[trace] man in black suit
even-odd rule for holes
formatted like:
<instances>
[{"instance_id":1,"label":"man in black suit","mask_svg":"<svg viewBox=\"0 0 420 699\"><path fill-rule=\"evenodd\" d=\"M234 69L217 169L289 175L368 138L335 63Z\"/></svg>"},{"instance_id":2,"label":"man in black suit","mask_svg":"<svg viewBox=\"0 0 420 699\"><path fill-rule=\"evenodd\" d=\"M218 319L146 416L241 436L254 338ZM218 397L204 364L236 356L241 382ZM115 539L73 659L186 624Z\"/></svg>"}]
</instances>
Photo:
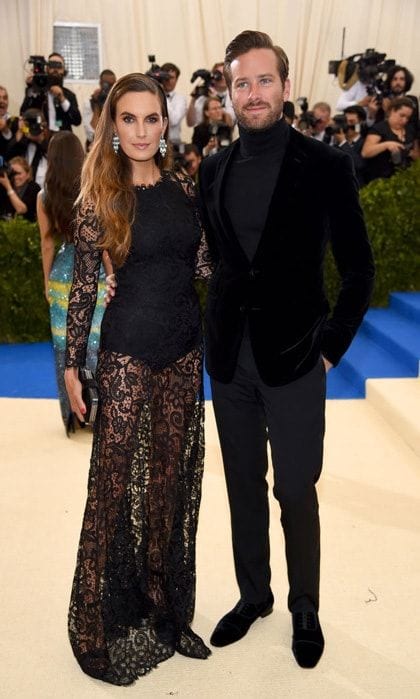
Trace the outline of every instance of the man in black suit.
<instances>
[{"instance_id":1,"label":"man in black suit","mask_svg":"<svg viewBox=\"0 0 420 699\"><path fill-rule=\"evenodd\" d=\"M268 34L247 30L236 37L226 49L224 69L239 127L240 140L201 163L200 186L204 222L216 267L208 293L206 315L206 361L212 384L213 401L223 457L230 506L235 569L241 597L235 608L221 619L211 637L211 644L222 647L242 638L256 619L271 613L274 600L270 585L267 482L267 438L270 444L274 473L274 494L281 507L281 520L284 532L289 586L288 607L292 614L294 656L301 667L314 667L323 653L324 641L318 617L320 538L316 485L322 466L325 401L325 374L347 350L367 308L373 285L374 268L350 157L289 127L282 117L283 103L289 97L288 60L283 50L274 46ZM326 246L330 242L342 281L341 290L331 315L323 287L323 263Z\"/></svg>"},{"instance_id":2,"label":"man in black suit","mask_svg":"<svg viewBox=\"0 0 420 699\"><path fill-rule=\"evenodd\" d=\"M64 59L59 53L53 53L49 55L46 70L48 77L48 84L41 91L35 83L34 76L30 76L24 100L20 108L20 114L34 108L43 111L50 132L62 130L72 130L72 126L79 126L81 122L81 115L78 106L76 95L70 90L63 86L63 79L66 74Z\"/></svg>"}]
</instances>

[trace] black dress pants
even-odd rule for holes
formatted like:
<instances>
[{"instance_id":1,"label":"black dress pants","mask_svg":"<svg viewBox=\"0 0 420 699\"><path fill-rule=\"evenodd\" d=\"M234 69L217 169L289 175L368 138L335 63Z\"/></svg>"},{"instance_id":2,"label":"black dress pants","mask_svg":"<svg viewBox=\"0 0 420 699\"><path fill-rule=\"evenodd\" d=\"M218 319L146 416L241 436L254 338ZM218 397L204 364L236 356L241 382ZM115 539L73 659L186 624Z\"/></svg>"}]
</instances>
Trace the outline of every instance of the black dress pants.
<instances>
[{"instance_id":1,"label":"black dress pants","mask_svg":"<svg viewBox=\"0 0 420 699\"><path fill-rule=\"evenodd\" d=\"M263 383L256 367L247 332L242 343L234 378L228 385L212 380L213 403L223 458L231 516L233 549L236 575L242 601L261 604L270 594L270 557L268 489L266 478L268 465L267 439L270 445L274 474L274 496L279 501L284 534L289 585L288 606L291 612L319 608L320 531L317 496L315 485L321 473L325 424L325 368L321 357L314 368L302 377L283 386L270 387Z\"/></svg>"}]
</instances>

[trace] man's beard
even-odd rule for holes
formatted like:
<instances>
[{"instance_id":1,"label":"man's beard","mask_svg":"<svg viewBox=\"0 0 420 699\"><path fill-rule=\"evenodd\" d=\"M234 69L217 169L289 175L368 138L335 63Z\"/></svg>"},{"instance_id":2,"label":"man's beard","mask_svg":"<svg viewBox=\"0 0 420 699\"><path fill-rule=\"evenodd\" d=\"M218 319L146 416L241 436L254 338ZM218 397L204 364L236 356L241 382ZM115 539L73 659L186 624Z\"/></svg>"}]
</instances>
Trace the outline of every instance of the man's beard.
<instances>
[{"instance_id":1,"label":"man's beard","mask_svg":"<svg viewBox=\"0 0 420 699\"><path fill-rule=\"evenodd\" d=\"M272 106L265 103L257 103L270 108L266 111L264 111L261 115L253 116L247 112L247 108L245 107L235 112L239 125L250 131L260 131L271 127L282 117L282 104L278 111L274 110Z\"/></svg>"}]
</instances>

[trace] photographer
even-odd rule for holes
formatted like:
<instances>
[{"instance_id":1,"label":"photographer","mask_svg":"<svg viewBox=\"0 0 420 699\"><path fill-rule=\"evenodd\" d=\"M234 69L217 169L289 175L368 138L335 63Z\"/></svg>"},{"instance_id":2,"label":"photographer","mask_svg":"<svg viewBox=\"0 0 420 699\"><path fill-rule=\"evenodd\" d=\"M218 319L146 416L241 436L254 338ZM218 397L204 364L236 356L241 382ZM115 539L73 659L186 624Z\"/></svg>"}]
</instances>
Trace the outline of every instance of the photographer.
<instances>
[{"instance_id":1,"label":"photographer","mask_svg":"<svg viewBox=\"0 0 420 699\"><path fill-rule=\"evenodd\" d=\"M11 159L7 167L0 168L0 217L5 218L17 215L21 215L29 221L36 221L36 203L37 195L40 190L39 185L32 181L32 171L28 162L23 157L16 157Z\"/></svg>"},{"instance_id":2,"label":"photographer","mask_svg":"<svg viewBox=\"0 0 420 699\"><path fill-rule=\"evenodd\" d=\"M5 157L8 151L14 135L16 133L18 126L18 119L15 117L9 117L8 110L9 103L7 89L0 85L0 156Z\"/></svg>"},{"instance_id":3,"label":"photographer","mask_svg":"<svg viewBox=\"0 0 420 699\"><path fill-rule=\"evenodd\" d=\"M409 122L414 110L413 102L407 97L400 97L391 101L389 110L385 120L374 125L369 131L362 149L362 156L367 159L367 169L368 181L380 178L387 178L393 175L398 168L408 167L412 160L418 157L418 145L416 141L416 132Z\"/></svg>"},{"instance_id":4,"label":"photographer","mask_svg":"<svg viewBox=\"0 0 420 699\"><path fill-rule=\"evenodd\" d=\"M337 115L333 117L333 123L330 129L333 140L333 146L347 153L352 158L357 180L360 188L366 184L366 161L361 155L364 139L361 135L361 124L359 120L361 120L360 111L347 112L343 115ZM365 120L365 113L362 107L355 106L347 108L350 110L360 110L363 114Z\"/></svg>"},{"instance_id":5,"label":"photographer","mask_svg":"<svg viewBox=\"0 0 420 699\"><path fill-rule=\"evenodd\" d=\"M224 120L229 126L233 126L236 120L225 78L223 72L223 62L219 62L214 65L208 78L204 78L204 84L197 86L191 94L191 100L187 110L186 121L188 126L193 127L199 124L203 121L203 111L205 100L209 97L218 97L223 110L223 114ZM196 71L193 77L198 73L205 74L209 72L205 71ZM204 77L200 75L196 77Z\"/></svg>"},{"instance_id":6,"label":"photographer","mask_svg":"<svg viewBox=\"0 0 420 699\"><path fill-rule=\"evenodd\" d=\"M50 131L72 130L72 125L77 126L81 125L81 117L76 96L73 92L63 86L63 81L66 71L63 57L57 53L51 53L45 65L45 75L46 81L40 81L38 77L45 76L42 72L44 57L33 57L39 60L34 67L34 72L27 80L28 86L26 90L25 98L20 109L21 114L27 110L33 108L40 109L45 116Z\"/></svg>"},{"instance_id":7,"label":"photographer","mask_svg":"<svg viewBox=\"0 0 420 699\"><path fill-rule=\"evenodd\" d=\"M49 133L43 113L37 109L28 109L19 120L19 127L9 149L9 157L14 157L19 156L24 157L31 166L35 182L42 188L43 187L47 166L47 152L49 137Z\"/></svg>"},{"instance_id":8,"label":"photographer","mask_svg":"<svg viewBox=\"0 0 420 699\"><path fill-rule=\"evenodd\" d=\"M181 123L187 112L187 102L186 97L175 91L176 85L180 74L180 70L175 64L167 62L161 66L161 71L169 77L161 81L166 95L169 123L169 139L173 145L178 146L181 142Z\"/></svg>"},{"instance_id":9,"label":"photographer","mask_svg":"<svg viewBox=\"0 0 420 699\"><path fill-rule=\"evenodd\" d=\"M83 108L83 116L82 120L86 136L86 151L88 152L93 141L96 127L104 104L108 94L111 88L116 81L116 74L111 70L105 69L100 73L99 80L99 86L92 94L89 100L86 101Z\"/></svg>"},{"instance_id":10,"label":"photographer","mask_svg":"<svg viewBox=\"0 0 420 699\"><path fill-rule=\"evenodd\" d=\"M385 91L385 85L383 77L395 62L393 59L385 61L386 54L377 52L373 49L368 49L362 54L356 54L342 61L331 61L335 66L332 72L336 73L342 91L336 106L337 111L343 111L350 106L361 106L366 110L367 124L371 125L382 118L380 110Z\"/></svg>"},{"instance_id":11,"label":"photographer","mask_svg":"<svg viewBox=\"0 0 420 699\"><path fill-rule=\"evenodd\" d=\"M223 110L221 103L217 97L210 97L204 100L203 111L204 117L202 122L194 128L192 139L192 143L199 149L200 154L206 156L214 153L230 144L232 128L228 121L228 116Z\"/></svg>"},{"instance_id":12,"label":"photographer","mask_svg":"<svg viewBox=\"0 0 420 699\"><path fill-rule=\"evenodd\" d=\"M385 96L382 101L382 107L385 114L388 111L392 100L396 98L405 96L412 100L414 107L413 114L409 122L416 126L419 117L418 100L414 95L407 95L407 92L411 89L414 78L410 71L404 67L399 65L395 65L388 71L384 86L384 92Z\"/></svg>"}]
</instances>

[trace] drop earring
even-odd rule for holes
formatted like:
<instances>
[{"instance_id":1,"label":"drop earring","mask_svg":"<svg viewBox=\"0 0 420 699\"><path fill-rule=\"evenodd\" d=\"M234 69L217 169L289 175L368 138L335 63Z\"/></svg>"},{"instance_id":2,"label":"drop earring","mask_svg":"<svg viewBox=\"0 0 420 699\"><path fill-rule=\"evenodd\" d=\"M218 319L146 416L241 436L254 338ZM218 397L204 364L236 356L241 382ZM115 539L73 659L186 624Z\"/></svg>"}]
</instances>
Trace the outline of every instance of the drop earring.
<instances>
[{"instance_id":1,"label":"drop earring","mask_svg":"<svg viewBox=\"0 0 420 699\"><path fill-rule=\"evenodd\" d=\"M117 154L119 149L120 144L120 140L117 134L114 134L112 138L112 146L115 153Z\"/></svg>"},{"instance_id":2,"label":"drop earring","mask_svg":"<svg viewBox=\"0 0 420 699\"><path fill-rule=\"evenodd\" d=\"M165 139L164 139L162 135L160 138L159 145L159 150L162 157L164 158L166 154L167 150L167 144Z\"/></svg>"}]
</instances>

